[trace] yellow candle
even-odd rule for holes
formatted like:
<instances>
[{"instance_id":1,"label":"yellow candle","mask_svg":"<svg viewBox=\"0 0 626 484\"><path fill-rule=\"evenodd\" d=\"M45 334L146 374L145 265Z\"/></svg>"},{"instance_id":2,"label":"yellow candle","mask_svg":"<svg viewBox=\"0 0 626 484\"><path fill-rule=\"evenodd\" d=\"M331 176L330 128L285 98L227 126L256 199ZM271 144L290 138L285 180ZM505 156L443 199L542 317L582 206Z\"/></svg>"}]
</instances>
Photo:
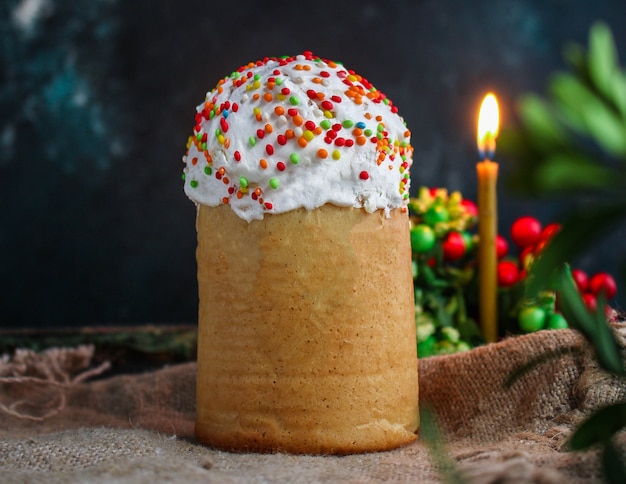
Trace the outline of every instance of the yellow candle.
<instances>
[{"instance_id":1,"label":"yellow candle","mask_svg":"<svg viewBox=\"0 0 626 484\"><path fill-rule=\"evenodd\" d=\"M495 141L498 133L499 117L497 101L494 95L490 93L485 98L481 106L478 125L477 141L479 152L483 160L477 163L478 188L479 232L478 273L479 281L479 314L482 331L487 342L496 342L498 333L497 324L498 320L497 297L497 256L496 247L497 225L497 195L496 191L498 171L498 164L492 161L495 151Z\"/></svg>"}]
</instances>

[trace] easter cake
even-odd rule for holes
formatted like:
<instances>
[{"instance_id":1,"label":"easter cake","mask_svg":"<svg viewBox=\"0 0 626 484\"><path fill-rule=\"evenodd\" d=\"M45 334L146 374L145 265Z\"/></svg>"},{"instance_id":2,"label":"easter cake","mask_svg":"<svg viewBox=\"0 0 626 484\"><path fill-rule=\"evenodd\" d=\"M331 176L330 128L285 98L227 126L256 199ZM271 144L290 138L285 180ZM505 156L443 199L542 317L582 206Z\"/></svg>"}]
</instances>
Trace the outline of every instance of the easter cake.
<instances>
[{"instance_id":1,"label":"easter cake","mask_svg":"<svg viewBox=\"0 0 626 484\"><path fill-rule=\"evenodd\" d=\"M195 123L184 158L184 191L197 207L199 309L196 437L203 443L226 450L345 454L390 449L415 441L418 428L418 383L409 226L407 207L412 159L409 131L393 103L364 78L340 64L306 53L291 57L267 58L243 66L218 82L196 109Z\"/></svg>"}]
</instances>

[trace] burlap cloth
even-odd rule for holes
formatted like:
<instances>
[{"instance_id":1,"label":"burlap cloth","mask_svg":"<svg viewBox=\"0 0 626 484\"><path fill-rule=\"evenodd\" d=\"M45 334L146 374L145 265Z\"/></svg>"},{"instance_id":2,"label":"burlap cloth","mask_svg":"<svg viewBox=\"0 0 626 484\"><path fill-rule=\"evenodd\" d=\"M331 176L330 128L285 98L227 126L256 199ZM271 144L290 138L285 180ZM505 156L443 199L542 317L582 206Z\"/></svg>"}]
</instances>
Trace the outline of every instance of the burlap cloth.
<instances>
[{"instance_id":1,"label":"burlap cloth","mask_svg":"<svg viewBox=\"0 0 626 484\"><path fill-rule=\"evenodd\" d=\"M181 482L441 482L441 476L423 440L394 451L346 456L299 456L280 454L229 453L198 445L192 436L195 413L195 363L180 364L144 374L103 377L87 382L86 378L105 369L90 366L93 348L81 347L34 353L25 350L0 359L0 482L130 482L134 483ZM559 330L511 338L461 354L420 359L420 403L434 409L445 441L445 452L455 464L465 482L594 482L602 479L598 452L567 453L563 446L577 423L594 408L626 399L626 385L600 372L582 338L573 331ZM525 374L507 388L506 381L520 366L542 355L558 355ZM620 449L626 448L626 439L619 437Z\"/></svg>"}]
</instances>

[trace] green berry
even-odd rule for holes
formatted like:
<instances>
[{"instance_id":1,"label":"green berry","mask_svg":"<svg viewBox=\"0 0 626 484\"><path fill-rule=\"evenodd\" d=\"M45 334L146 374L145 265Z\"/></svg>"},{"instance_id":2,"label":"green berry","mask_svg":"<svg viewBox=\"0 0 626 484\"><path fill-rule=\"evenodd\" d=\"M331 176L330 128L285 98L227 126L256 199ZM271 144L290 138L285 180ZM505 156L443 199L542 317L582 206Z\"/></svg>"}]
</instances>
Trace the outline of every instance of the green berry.
<instances>
[{"instance_id":1,"label":"green berry","mask_svg":"<svg viewBox=\"0 0 626 484\"><path fill-rule=\"evenodd\" d=\"M518 320L519 325L522 330L527 333L538 331L544 328L546 324L546 314L545 310L539 307L532 306L524 309L519 313Z\"/></svg>"},{"instance_id":2,"label":"green berry","mask_svg":"<svg viewBox=\"0 0 626 484\"><path fill-rule=\"evenodd\" d=\"M547 329L565 329L569 327L567 322L565 318L562 314L558 313L553 313L548 316L547 321Z\"/></svg>"},{"instance_id":3,"label":"green berry","mask_svg":"<svg viewBox=\"0 0 626 484\"><path fill-rule=\"evenodd\" d=\"M428 225L422 224L418 224L411 229L411 245L414 252L423 253L430 251L434 246L436 239L435 233Z\"/></svg>"},{"instance_id":4,"label":"green berry","mask_svg":"<svg viewBox=\"0 0 626 484\"><path fill-rule=\"evenodd\" d=\"M425 212L423 217L425 222L429 225L433 226L438 223L445 222L449 220L449 215L447 209L442 205L437 204L433 205Z\"/></svg>"}]
</instances>

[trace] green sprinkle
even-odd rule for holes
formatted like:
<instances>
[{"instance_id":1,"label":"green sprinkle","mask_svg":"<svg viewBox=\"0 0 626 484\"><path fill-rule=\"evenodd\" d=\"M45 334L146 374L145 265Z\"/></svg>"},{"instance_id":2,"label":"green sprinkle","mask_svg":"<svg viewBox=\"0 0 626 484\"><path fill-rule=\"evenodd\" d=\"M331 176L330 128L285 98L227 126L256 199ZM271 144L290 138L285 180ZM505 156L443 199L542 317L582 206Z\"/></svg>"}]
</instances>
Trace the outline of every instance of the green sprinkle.
<instances>
[{"instance_id":1,"label":"green sprinkle","mask_svg":"<svg viewBox=\"0 0 626 484\"><path fill-rule=\"evenodd\" d=\"M327 119L324 120L320 122L320 126L324 129L330 129L331 125L332 126L331 122Z\"/></svg>"},{"instance_id":2,"label":"green sprinkle","mask_svg":"<svg viewBox=\"0 0 626 484\"><path fill-rule=\"evenodd\" d=\"M409 144L405 141L404 141L400 144L401 147L405 147Z\"/></svg>"},{"instance_id":3,"label":"green sprinkle","mask_svg":"<svg viewBox=\"0 0 626 484\"><path fill-rule=\"evenodd\" d=\"M300 101L299 101L298 97L294 96L291 96L289 99L290 104L294 105L294 106L299 104Z\"/></svg>"},{"instance_id":4,"label":"green sprinkle","mask_svg":"<svg viewBox=\"0 0 626 484\"><path fill-rule=\"evenodd\" d=\"M251 147L252 145L252 147L256 145L256 138L254 136L250 136L249 139L249 143Z\"/></svg>"},{"instance_id":5,"label":"green sprinkle","mask_svg":"<svg viewBox=\"0 0 626 484\"><path fill-rule=\"evenodd\" d=\"M261 76L260 77L260 73L259 75L258 73L254 75L254 80L259 80Z\"/></svg>"},{"instance_id":6,"label":"green sprinkle","mask_svg":"<svg viewBox=\"0 0 626 484\"><path fill-rule=\"evenodd\" d=\"M372 130L368 128L364 130L365 137L366 136L371 136L372 134Z\"/></svg>"},{"instance_id":7,"label":"green sprinkle","mask_svg":"<svg viewBox=\"0 0 626 484\"><path fill-rule=\"evenodd\" d=\"M184 181L186 178L186 174L183 172L181 176L182 180Z\"/></svg>"},{"instance_id":8,"label":"green sprinkle","mask_svg":"<svg viewBox=\"0 0 626 484\"><path fill-rule=\"evenodd\" d=\"M300 160L300 156L296 153L292 153L290 156L290 159L291 163L296 164L298 164Z\"/></svg>"},{"instance_id":9,"label":"green sprinkle","mask_svg":"<svg viewBox=\"0 0 626 484\"><path fill-rule=\"evenodd\" d=\"M386 98L384 98L383 101L384 104L387 105L389 104L389 100Z\"/></svg>"},{"instance_id":10,"label":"green sprinkle","mask_svg":"<svg viewBox=\"0 0 626 484\"><path fill-rule=\"evenodd\" d=\"M191 182L190 180L190 185L192 188L196 188L198 186L198 182L196 180L192 180Z\"/></svg>"},{"instance_id":11,"label":"green sprinkle","mask_svg":"<svg viewBox=\"0 0 626 484\"><path fill-rule=\"evenodd\" d=\"M247 178L241 176L239 180L241 188L247 188L249 183L248 182Z\"/></svg>"},{"instance_id":12,"label":"green sprinkle","mask_svg":"<svg viewBox=\"0 0 626 484\"><path fill-rule=\"evenodd\" d=\"M377 129L378 132L382 132L384 130L384 126L382 124L378 124Z\"/></svg>"},{"instance_id":13,"label":"green sprinkle","mask_svg":"<svg viewBox=\"0 0 626 484\"><path fill-rule=\"evenodd\" d=\"M209 119L213 119L215 116L215 108L213 109L209 112Z\"/></svg>"},{"instance_id":14,"label":"green sprinkle","mask_svg":"<svg viewBox=\"0 0 626 484\"><path fill-rule=\"evenodd\" d=\"M202 150L202 151L206 151L207 147L207 142L203 142L201 146Z\"/></svg>"},{"instance_id":15,"label":"green sprinkle","mask_svg":"<svg viewBox=\"0 0 626 484\"><path fill-rule=\"evenodd\" d=\"M206 175L210 175L212 174L212 170L211 167L207 166L204 168L204 172Z\"/></svg>"},{"instance_id":16,"label":"green sprinkle","mask_svg":"<svg viewBox=\"0 0 626 484\"><path fill-rule=\"evenodd\" d=\"M203 135L202 133L198 133L196 136L197 141L201 141Z\"/></svg>"},{"instance_id":17,"label":"green sprinkle","mask_svg":"<svg viewBox=\"0 0 626 484\"><path fill-rule=\"evenodd\" d=\"M379 140L383 138L383 134L380 132L378 132L376 136Z\"/></svg>"},{"instance_id":18,"label":"green sprinkle","mask_svg":"<svg viewBox=\"0 0 626 484\"><path fill-rule=\"evenodd\" d=\"M352 120L345 120L342 122L342 126L345 128L351 128L354 124Z\"/></svg>"},{"instance_id":19,"label":"green sprinkle","mask_svg":"<svg viewBox=\"0 0 626 484\"><path fill-rule=\"evenodd\" d=\"M222 133L220 128L217 128L215 132L215 137L219 137L220 133L221 135Z\"/></svg>"},{"instance_id":20,"label":"green sprinkle","mask_svg":"<svg viewBox=\"0 0 626 484\"><path fill-rule=\"evenodd\" d=\"M276 78L275 83L275 84L280 85L283 83L283 79L281 78Z\"/></svg>"},{"instance_id":21,"label":"green sprinkle","mask_svg":"<svg viewBox=\"0 0 626 484\"><path fill-rule=\"evenodd\" d=\"M279 187L280 183L278 179L276 178L272 178L269 180L269 184L271 188L276 189Z\"/></svg>"}]
</instances>

